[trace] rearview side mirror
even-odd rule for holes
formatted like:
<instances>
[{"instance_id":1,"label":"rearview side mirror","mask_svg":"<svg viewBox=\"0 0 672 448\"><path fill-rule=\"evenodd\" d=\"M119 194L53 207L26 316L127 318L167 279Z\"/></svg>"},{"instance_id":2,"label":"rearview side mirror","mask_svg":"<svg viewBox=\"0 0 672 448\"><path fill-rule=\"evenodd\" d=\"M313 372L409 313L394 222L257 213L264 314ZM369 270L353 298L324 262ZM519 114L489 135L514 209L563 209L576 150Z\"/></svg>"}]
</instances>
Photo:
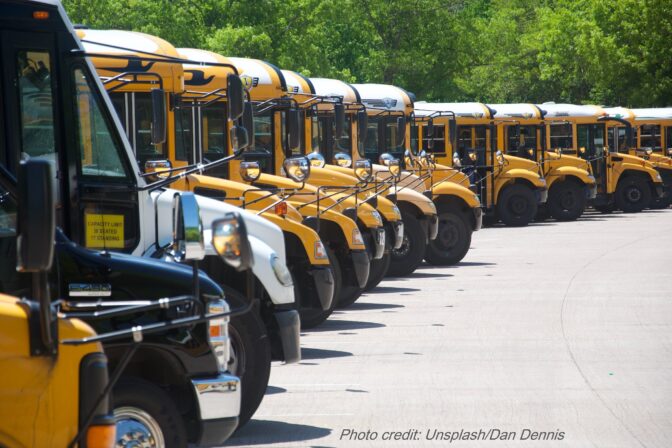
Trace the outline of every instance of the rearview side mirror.
<instances>
[{"instance_id":1,"label":"rearview side mirror","mask_svg":"<svg viewBox=\"0 0 672 448\"><path fill-rule=\"evenodd\" d=\"M161 89L151 89L152 113L151 143L154 145L162 144L166 142L167 124L167 117L165 95L165 91Z\"/></svg>"},{"instance_id":2,"label":"rearview side mirror","mask_svg":"<svg viewBox=\"0 0 672 448\"><path fill-rule=\"evenodd\" d=\"M255 141L255 130L253 105L249 102L246 102L244 108L242 120L242 124L247 132L247 147L250 148L254 147Z\"/></svg>"},{"instance_id":3,"label":"rearview side mirror","mask_svg":"<svg viewBox=\"0 0 672 448\"><path fill-rule=\"evenodd\" d=\"M455 152L457 151L457 124L455 119L454 118L450 118L448 123L449 127L449 134L452 151Z\"/></svg>"},{"instance_id":4,"label":"rearview side mirror","mask_svg":"<svg viewBox=\"0 0 672 448\"><path fill-rule=\"evenodd\" d=\"M406 122L406 118L404 117L398 117L396 122L397 132L397 141L395 146L399 146L403 145L405 140Z\"/></svg>"},{"instance_id":5,"label":"rearview side mirror","mask_svg":"<svg viewBox=\"0 0 672 448\"><path fill-rule=\"evenodd\" d=\"M177 261L194 260L202 260L205 256L205 249L203 237L203 228L198 203L195 195L190 192L175 193L173 201L173 239L172 243L173 255Z\"/></svg>"},{"instance_id":6,"label":"rearview side mirror","mask_svg":"<svg viewBox=\"0 0 672 448\"><path fill-rule=\"evenodd\" d=\"M51 165L47 160L32 159L20 163L18 193L18 227L17 250L17 271L25 273L37 273L47 271L51 268L54 248L55 222L55 215Z\"/></svg>"},{"instance_id":7,"label":"rearview side mirror","mask_svg":"<svg viewBox=\"0 0 672 448\"><path fill-rule=\"evenodd\" d=\"M227 109L229 120L236 120L243 115L245 104L245 95L242 81L238 75L232 74L227 74Z\"/></svg>"},{"instance_id":8,"label":"rearview side mirror","mask_svg":"<svg viewBox=\"0 0 672 448\"><path fill-rule=\"evenodd\" d=\"M300 148L301 117L302 115L300 109L290 109L287 113L287 125L288 133L287 138L288 150L292 153Z\"/></svg>"},{"instance_id":9,"label":"rearview side mirror","mask_svg":"<svg viewBox=\"0 0 672 448\"><path fill-rule=\"evenodd\" d=\"M216 220L212 223L212 242L213 246L222 259L229 265L238 271L242 271L247 270L253 267L254 263L253 255L244 220L242 218L239 213L234 212L230 212L225 214L223 218Z\"/></svg>"},{"instance_id":10,"label":"rearview side mirror","mask_svg":"<svg viewBox=\"0 0 672 448\"><path fill-rule=\"evenodd\" d=\"M335 123L335 138L339 139L343 137L345 132L345 106L341 103L334 103Z\"/></svg>"},{"instance_id":11,"label":"rearview side mirror","mask_svg":"<svg viewBox=\"0 0 672 448\"><path fill-rule=\"evenodd\" d=\"M357 113L357 133L358 141L362 149L363 149L366 142L367 137L368 123L368 115L366 110L359 110Z\"/></svg>"},{"instance_id":12,"label":"rearview side mirror","mask_svg":"<svg viewBox=\"0 0 672 448\"><path fill-rule=\"evenodd\" d=\"M244 127L235 125L231 128L229 133L232 147L234 152L241 150L249 146L248 131Z\"/></svg>"}]
</instances>

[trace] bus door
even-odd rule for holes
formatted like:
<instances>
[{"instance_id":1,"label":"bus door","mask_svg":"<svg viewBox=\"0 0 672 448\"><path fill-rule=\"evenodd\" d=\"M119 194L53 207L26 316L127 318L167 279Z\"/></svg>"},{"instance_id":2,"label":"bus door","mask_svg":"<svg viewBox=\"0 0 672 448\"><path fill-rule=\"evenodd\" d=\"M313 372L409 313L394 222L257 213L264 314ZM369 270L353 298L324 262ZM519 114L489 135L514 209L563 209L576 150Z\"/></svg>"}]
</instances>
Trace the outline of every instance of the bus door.
<instances>
[{"instance_id":1,"label":"bus door","mask_svg":"<svg viewBox=\"0 0 672 448\"><path fill-rule=\"evenodd\" d=\"M604 122L597 124L576 124L577 134L578 155L591 163L592 168L597 184L597 194L608 194L607 187L610 175L608 168L609 160L610 156L606 149L605 142L606 135Z\"/></svg>"}]
</instances>

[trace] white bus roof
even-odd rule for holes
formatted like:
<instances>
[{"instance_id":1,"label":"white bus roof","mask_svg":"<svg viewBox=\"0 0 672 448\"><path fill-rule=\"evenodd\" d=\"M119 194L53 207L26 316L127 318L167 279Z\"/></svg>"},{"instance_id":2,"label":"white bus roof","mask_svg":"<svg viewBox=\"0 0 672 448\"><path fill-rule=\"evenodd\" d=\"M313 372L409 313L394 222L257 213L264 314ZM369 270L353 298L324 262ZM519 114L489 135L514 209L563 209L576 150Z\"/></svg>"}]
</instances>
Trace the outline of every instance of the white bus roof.
<instances>
[{"instance_id":1,"label":"white bus roof","mask_svg":"<svg viewBox=\"0 0 672 448\"><path fill-rule=\"evenodd\" d=\"M458 117L483 118L491 118L491 112L485 104L476 102L454 103L430 103L422 101L423 102L416 102L414 112L416 116L425 116L430 115L435 112L452 112Z\"/></svg>"},{"instance_id":2,"label":"white bus roof","mask_svg":"<svg viewBox=\"0 0 672 448\"><path fill-rule=\"evenodd\" d=\"M664 108L639 108L631 109L635 117L635 120L658 119L672 119L672 107L668 107Z\"/></svg>"},{"instance_id":3,"label":"white bus roof","mask_svg":"<svg viewBox=\"0 0 672 448\"><path fill-rule=\"evenodd\" d=\"M354 103L356 102L360 102L359 94L352 86L340 80L324 78L310 78L316 93L318 95L327 97L332 96L338 96L343 98L344 102Z\"/></svg>"},{"instance_id":4,"label":"white bus roof","mask_svg":"<svg viewBox=\"0 0 672 448\"><path fill-rule=\"evenodd\" d=\"M583 117L598 117L606 115L606 112L600 106L588 105L579 105L563 103L544 103L542 104L536 104L540 109L545 112L544 118Z\"/></svg>"},{"instance_id":5,"label":"white bus roof","mask_svg":"<svg viewBox=\"0 0 672 448\"><path fill-rule=\"evenodd\" d=\"M393 111L398 111L405 112L407 107L412 107L412 101L408 93L402 89L396 86L381 84L353 84L352 86L359 94L362 103L368 107L385 109Z\"/></svg>"}]
</instances>

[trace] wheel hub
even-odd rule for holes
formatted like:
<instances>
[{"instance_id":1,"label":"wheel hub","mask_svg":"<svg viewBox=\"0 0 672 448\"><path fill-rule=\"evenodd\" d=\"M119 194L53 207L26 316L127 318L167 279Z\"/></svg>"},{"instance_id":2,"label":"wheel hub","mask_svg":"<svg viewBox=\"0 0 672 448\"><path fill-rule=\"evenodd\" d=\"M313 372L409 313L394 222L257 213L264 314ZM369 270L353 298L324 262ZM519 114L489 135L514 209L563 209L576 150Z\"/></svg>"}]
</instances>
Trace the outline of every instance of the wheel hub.
<instances>
[{"instance_id":1,"label":"wheel hub","mask_svg":"<svg viewBox=\"0 0 672 448\"><path fill-rule=\"evenodd\" d=\"M524 197L516 196L511 198L510 205L510 210L516 215L523 215L526 213L528 206L527 202Z\"/></svg>"},{"instance_id":2,"label":"wheel hub","mask_svg":"<svg viewBox=\"0 0 672 448\"><path fill-rule=\"evenodd\" d=\"M148 413L141 409L133 407L121 407L114 410L114 414L116 423L116 439L115 447L120 448L155 448L164 447L165 443L161 429L157 421Z\"/></svg>"},{"instance_id":3,"label":"wheel hub","mask_svg":"<svg viewBox=\"0 0 672 448\"><path fill-rule=\"evenodd\" d=\"M447 249L452 247L456 245L458 241L459 233L455 227L451 222L447 221L440 222L439 231L437 238L441 243L442 246Z\"/></svg>"},{"instance_id":4,"label":"wheel hub","mask_svg":"<svg viewBox=\"0 0 672 448\"><path fill-rule=\"evenodd\" d=\"M395 258L402 258L406 256L410 251L410 242L407 236L405 234L403 237L403 241L401 247L398 249L394 249L393 248L392 253Z\"/></svg>"},{"instance_id":5,"label":"wheel hub","mask_svg":"<svg viewBox=\"0 0 672 448\"><path fill-rule=\"evenodd\" d=\"M640 202L642 198L642 194L641 191L637 188L629 188L626 192L626 197L630 202L635 203Z\"/></svg>"}]
</instances>

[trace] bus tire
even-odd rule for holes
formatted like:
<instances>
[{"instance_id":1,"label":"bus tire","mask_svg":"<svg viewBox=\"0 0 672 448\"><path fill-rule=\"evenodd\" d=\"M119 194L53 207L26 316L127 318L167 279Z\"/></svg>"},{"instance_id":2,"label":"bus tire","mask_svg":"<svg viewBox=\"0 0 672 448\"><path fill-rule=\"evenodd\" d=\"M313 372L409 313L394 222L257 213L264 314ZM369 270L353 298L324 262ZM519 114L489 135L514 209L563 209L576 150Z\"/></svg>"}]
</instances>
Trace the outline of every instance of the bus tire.
<instances>
[{"instance_id":1,"label":"bus tire","mask_svg":"<svg viewBox=\"0 0 672 448\"><path fill-rule=\"evenodd\" d=\"M340 287L342 280L342 274L338 260L330 247L325 247L327 252L331 267L334 283L334 292L330 308L326 310L319 308L309 308L301 307L300 311L301 323L301 329L311 329L323 323L333 312L337 304L340 291Z\"/></svg>"},{"instance_id":2,"label":"bus tire","mask_svg":"<svg viewBox=\"0 0 672 448\"><path fill-rule=\"evenodd\" d=\"M572 221L577 219L583 214L586 204L586 196L582 185L572 180L566 180L555 184L550 188L547 206L552 217L559 221Z\"/></svg>"},{"instance_id":3,"label":"bus tire","mask_svg":"<svg viewBox=\"0 0 672 448\"><path fill-rule=\"evenodd\" d=\"M364 291L369 291L375 288L384 278L387 274L391 261L391 252L386 252L382 258L375 260L371 260L371 264L369 277L365 286Z\"/></svg>"},{"instance_id":4,"label":"bus tire","mask_svg":"<svg viewBox=\"0 0 672 448\"><path fill-rule=\"evenodd\" d=\"M240 378L241 382L242 393L238 429L244 426L252 417L261 403L266 392L270 375L271 361L271 348L264 323L254 307L250 312L230 318L229 335L231 343L231 358L229 364L229 371ZM222 285L225 292L226 300L232 310L245 306L249 300L235 290Z\"/></svg>"},{"instance_id":5,"label":"bus tire","mask_svg":"<svg viewBox=\"0 0 672 448\"><path fill-rule=\"evenodd\" d=\"M470 247L472 234L472 230L467 222L459 212L448 209L439 210L438 218L439 220L439 228L437 237L429 242L426 249L425 260L430 264L439 266L454 265L463 259Z\"/></svg>"},{"instance_id":6,"label":"bus tire","mask_svg":"<svg viewBox=\"0 0 672 448\"><path fill-rule=\"evenodd\" d=\"M392 249L390 266L387 272L387 277L402 277L407 276L414 272L422 262L425 256L427 247L427 237L418 219L413 214L402 214L402 218L404 225L404 234L402 247L398 249Z\"/></svg>"},{"instance_id":7,"label":"bus tire","mask_svg":"<svg viewBox=\"0 0 672 448\"><path fill-rule=\"evenodd\" d=\"M178 447L187 446L187 434L184 422L174 402L163 390L153 383L139 378L122 378L114 388L112 396L114 413L116 424L116 433L115 440L124 440L131 446L135 446L134 443L142 443L142 439L156 441L157 446Z\"/></svg>"},{"instance_id":8,"label":"bus tire","mask_svg":"<svg viewBox=\"0 0 672 448\"><path fill-rule=\"evenodd\" d=\"M527 186L519 184L514 184L504 188L499 197L497 204L497 212L499 217L504 224L508 226L515 227L526 226L533 220L537 212L537 202L534 192Z\"/></svg>"},{"instance_id":9,"label":"bus tire","mask_svg":"<svg viewBox=\"0 0 672 448\"><path fill-rule=\"evenodd\" d=\"M638 176L631 176L619 181L615 194L616 207L626 213L634 213L641 212L644 208L648 207L651 202L651 189L648 181Z\"/></svg>"}]
</instances>

